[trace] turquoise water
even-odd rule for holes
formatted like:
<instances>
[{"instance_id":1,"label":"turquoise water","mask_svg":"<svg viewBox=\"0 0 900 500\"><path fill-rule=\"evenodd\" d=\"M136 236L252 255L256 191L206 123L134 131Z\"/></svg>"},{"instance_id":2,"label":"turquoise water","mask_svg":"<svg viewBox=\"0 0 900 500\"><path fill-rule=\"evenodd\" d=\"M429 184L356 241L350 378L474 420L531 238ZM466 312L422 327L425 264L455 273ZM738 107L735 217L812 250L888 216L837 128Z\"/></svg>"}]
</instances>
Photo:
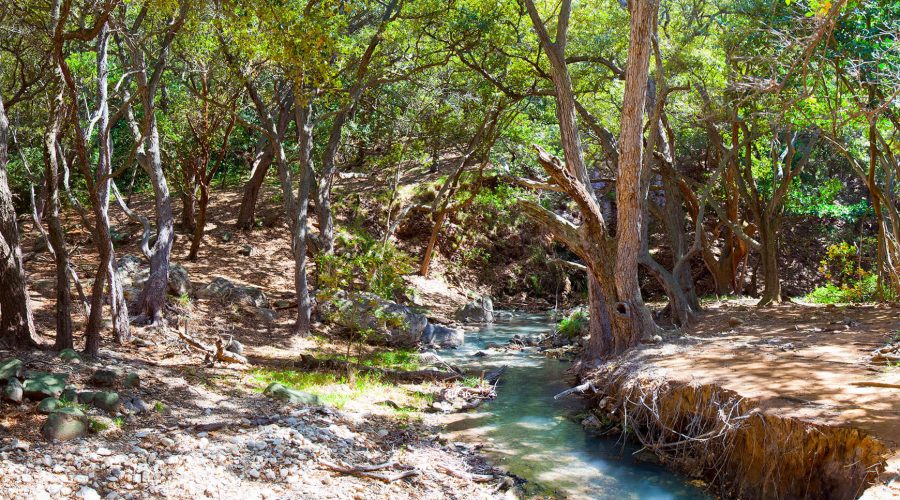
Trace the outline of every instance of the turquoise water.
<instances>
[{"instance_id":1,"label":"turquoise water","mask_svg":"<svg viewBox=\"0 0 900 500\"><path fill-rule=\"evenodd\" d=\"M590 435L570 416L584 407L576 396L553 401L553 396L568 388L565 373L570 363L545 357L532 348L517 352L502 352L484 348L487 343L505 344L513 335L531 336L548 332L553 327L547 317L540 315L519 315L510 322L493 324L466 334L466 344L459 349L440 351L441 357L469 372L488 371L502 365L509 365L498 386L498 398L485 403L475 411L454 415L446 429L454 439L484 444L484 452L505 469L529 481L528 493L581 498L649 499L656 500L709 498L704 492L661 466L639 462L632 457L635 447L614 438L602 438ZM488 352L487 358L473 356L478 351Z\"/></svg>"}]
</instances>

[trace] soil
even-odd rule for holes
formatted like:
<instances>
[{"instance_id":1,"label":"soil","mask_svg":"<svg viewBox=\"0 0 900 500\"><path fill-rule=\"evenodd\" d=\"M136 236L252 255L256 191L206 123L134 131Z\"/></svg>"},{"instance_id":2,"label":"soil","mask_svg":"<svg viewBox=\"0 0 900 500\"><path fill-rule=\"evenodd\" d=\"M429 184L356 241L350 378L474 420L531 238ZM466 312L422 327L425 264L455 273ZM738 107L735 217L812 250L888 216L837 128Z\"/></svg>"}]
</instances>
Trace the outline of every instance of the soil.
<instances>
[{"instance_id":1,"label":"soil","mask_svg":"<svg viewBox=\"0 0 900 500\"><path fill-rule=\"evenodd\" d=\"M746 399L769 416L807 423L813 428L859 429L885 446L883 470L869 495L900 496L900 367L874 363L870 359L875 349L900 340L900 309L896 305L824 306L793 303L757 310L754 300L730 300L709 303L697 326L658 345L647 345L631 351L617 363L631 380L652 379L693 387L714 387Z\"/></svg>"}]
</instances>

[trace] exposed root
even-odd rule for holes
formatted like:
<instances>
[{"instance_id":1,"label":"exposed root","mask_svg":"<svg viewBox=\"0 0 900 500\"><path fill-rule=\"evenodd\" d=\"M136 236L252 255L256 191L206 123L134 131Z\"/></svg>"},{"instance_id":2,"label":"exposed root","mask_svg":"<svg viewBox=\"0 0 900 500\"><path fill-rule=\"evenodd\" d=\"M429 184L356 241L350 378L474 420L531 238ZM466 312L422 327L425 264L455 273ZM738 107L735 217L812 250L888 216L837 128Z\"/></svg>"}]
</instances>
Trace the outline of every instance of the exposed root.
<instances>
[{"instance_id":1,"label":"exposed root","mask_svg":"<svg viewBox=\"0 0 900 500\"><path fill-rule=\"evenodd\" d=\"M877 476L887 450L883 444L858 429L820 425L798 419L766 414L752 401L719 386L678 383L657 379L637 378L613 369L590 381L599 389L600 408L643 446L639 451L650 450L665 463L690 475L707 479L724 495L745 498L855 498Z\"/></svg>"}]
</instances>

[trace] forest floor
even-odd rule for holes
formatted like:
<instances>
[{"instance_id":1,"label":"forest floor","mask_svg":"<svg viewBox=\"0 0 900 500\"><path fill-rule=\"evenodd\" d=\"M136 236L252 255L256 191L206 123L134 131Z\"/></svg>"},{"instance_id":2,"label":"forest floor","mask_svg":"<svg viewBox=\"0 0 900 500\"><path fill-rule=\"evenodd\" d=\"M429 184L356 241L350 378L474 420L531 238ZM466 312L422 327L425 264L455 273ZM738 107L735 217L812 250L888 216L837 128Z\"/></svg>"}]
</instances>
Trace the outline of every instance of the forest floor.
<instances>
[{"instance_id":1,"label":"forest floor","mask_svg":"<svg viewBox=\"0 0 900 500\"><path fill-rule=\"evenodd\" d=\"M200 497L249 497L417 498L422 497L477 498L510 494L509 479L491 467L471 447L442 440L438 423L422 411L440 388L434 384L402 385L364 378L349 383L339 375L305 376L296 364L300 354L337 355L345 353L347 343L325 325L316 325L315 334L301 340L288 334L296 309L276 307L272 315L259 315L255 308L206 299L174 302L179 320L162 329L134 327L138 344L118 346L106 337L99 362L63 365L73 383L83 383L98 366L114 366L141 374L141 389L122 395L140 397L154 409L124 418L96 436L57 445L49 444L38 433L40 419L31 406L3 403L0 412L0 498L40 498L77 493L86 487L108 496L195 498ZM868 360L873 350L898 339L900 309L884 306L832 307L788 304L759 311L750 299L708 302L699 324L688 333L632 351L625 360L638 369L685 382L715 382L758 402L765 411L830 425L858 427L874 435L892 450L888 470L900 470L900 367L877 365ZM187 269L195 291L218 277L261 289L273 303L292 301L292 262L277 203L260 204L257 216L263 222L251 233L233 230L240 197L236 191L221 190L210 208L208 230L198 262L186 262L187 236L179 231L173 260ZM54 309L53 261L46 252L37 254L26 264L36 321L48 344L53 341ZM419 302L436 322L449 322L455 309L478 289L437 279L412 278ZM230 335L244 344L250 367L208 367L199 353L188 350L175 332L177 328L203 340ZM286 407L260 394L267 382L288 379L317 387L326 407ZM323 461L361 465L381 463L393 457L398 463L384 472L392 475L417 466L421 475L389 483L337 473L322 465ZM74 264L87 290L95 270L96 256L88 234L72 226L66 233ZM111 211L116 229L131 236L117 248L117 257L139 254L140 227L115 208ZM0 352L0 360L16 355L31 369L61 366L49 351L30 354ZM446 470L497 474L494 483L480 483L447 474ZM150 201L136 198L133 207L148 215L153 211ZM25 253L32 249L37 236L26 223ZM83 330L84 315L74 313L76 333ZM440 276L442 263L438 257L433 273Z\"/></svg>"},{"instance_id":2,"label":"forest floor","mask_svg":"<svg viewBox=\"0 0 900 500\"><path fill-rule=\"evenodd\" d=\"M880 479L893 485L885 497L900 496L900 367L872 361L873 350L900 342L900 309L895 305L826 306L790 303L764 309L755 308L755 299L709 301L698 325L689 332L656 345L643 346L628 353L620 363L632 371L636 378L660 379L697 385L714 384L751 400L768 414L797 419L819 425L858 428L872 435L888 448L887 467Z\"/></svg>"},{"instance_id":3,"label":"forest floor","mask_svg":"<svg viewBox=\"0 0 900 500\"><path fill-rule=\"evenodd\" d=\"M100 367L140 374L140 388L115 387L123 401L141 400L146 410L124 412L115 418L85 407L97 432L57 445L42 438L40 428L45 418L34 410L38 402L0 403L0 498L106 497L111 498L501 498L513 491L514 480L484 461L473 445L446 441L441 435L440 422L425 412L444 385L436 383L399 384L376 377L361 376L349 381L346 374L307 372L298 366L299 355L338 356L345 354L348 342L326 325L314 324L314 334L302 339L288 334L297 307L274 308L262 316L257 308L219 300L173 298L168 327L132 327L135 343L117 346L106 330L100 359L66 364L48 350L27 353L0 351L0 360L19 358L26 369L68 374L68 384L96 391L89 378ZM218 277L263 290L272 304L293 299L290 255L277 206L261 205L257 214L263 224L250 233L233 230L240 194L223 191L210 209L210 222L198 262L186 261L187 236L178 230L173 261L187 268L194 292ZM35 254L26 264L36 324L47 345L52 345L55 313L55 284L52 258L45 252ZM191 349L178 337L179 330L205 342L222 335L242 342L248 365L207 365L203 354ZM414 282L437 321L448 321L467 294L436 279ZM65 231L73 262L88 295L97 260L88 234L72 226ZM262 389L273 380L316 394L323 406L287 405L262 395ZM128 220L117 208L111 211L115 228L129 235L117 248L117 257L139 255L140 225ZM334 471L330 466L369 466L391 461L396 463L373 473L390 477L414 471L418 474L391 482ZM85 319L78 305L73 313L77 348L81 347ZM38 236L26 222L23 250L29 254ZM150 216L152 204L136 197L133 207ZM249 256L239 254L246 244L253 248ZM489 483L472 474L494 475ZM372 356L380 352L377 348L363 347Z\"/></svg>"}]
</instances>

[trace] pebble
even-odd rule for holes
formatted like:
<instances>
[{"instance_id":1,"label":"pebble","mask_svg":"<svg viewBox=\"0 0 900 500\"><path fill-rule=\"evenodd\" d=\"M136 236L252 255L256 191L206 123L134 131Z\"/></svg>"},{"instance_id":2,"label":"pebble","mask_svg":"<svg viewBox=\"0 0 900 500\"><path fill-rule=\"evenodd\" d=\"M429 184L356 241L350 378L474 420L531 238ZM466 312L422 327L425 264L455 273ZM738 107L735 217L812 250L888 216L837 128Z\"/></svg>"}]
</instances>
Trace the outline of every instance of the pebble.
<instances>
[{"instance_id":1,"label":"pebble","mask_svg":"<svg viewBox=\"0 0 900 500\"><path fill-rule=\"evenodd\" d=\"M100 500L100 496L96 490L88 486L84 486L77 492L76 496L85 500Z\"/></svg>"}]
</instances>

